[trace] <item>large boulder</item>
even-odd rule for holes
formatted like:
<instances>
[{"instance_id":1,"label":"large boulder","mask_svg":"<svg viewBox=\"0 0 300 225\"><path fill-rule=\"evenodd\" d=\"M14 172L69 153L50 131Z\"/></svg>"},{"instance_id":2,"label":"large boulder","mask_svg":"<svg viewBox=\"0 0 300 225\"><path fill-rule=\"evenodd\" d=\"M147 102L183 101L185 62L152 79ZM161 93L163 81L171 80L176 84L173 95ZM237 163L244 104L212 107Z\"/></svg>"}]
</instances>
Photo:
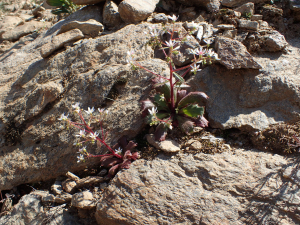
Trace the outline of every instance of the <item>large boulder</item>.
<instances>
[{"instance_id":1,"label":"large boulder","mask_svg":"<svg viewBox=\"0 0 300 225\"><path fill-rule=\"evenodd\" d=\"M280 55L276 60L272 59L275 53L269 53L265 52L261 57L254 57L254 59L263 68L259 70L248 69L230 70L218 65L207 67L200 71L187 82L191 87L192 90L205 91L209 98L206 106L206 110L210 123L212 127L224 129L237 128L248 131L252 130L262 130L266 128L271 124L282 122L294 122L300 119L300 109L299 105L300 101L300 79L297 74L300 57L297 47L288 46L289 53Z\"/></svg>"},{"instance_id":2,"label":"large boulder","mask_svg":"<svg viewBox=\"0 0 300 225\"><path fill-rule=\"evenodd\" d=\"M226 66L227 69L238 69L243 68L256 69L260 69L262 68L253 57L247 50L247 49L241 42L225 37L218 37L216 41L216 49L220 59L220 63L225 66Z\"/></svg>"},{"instance_id":3,"label":"large boulder","mask_svg":"<svg viewBox=\"0 0 300 225\"><path fill-rule=\"evenodd\" d=\"M296 170L298 163L279 155L238 149L234 152L225 152L220 154L210 155L202 153L194 155L179 154L175 157L161 155L152 161L140 160L133 163L130 169L118 173L104 193L98 202L95 216L99 225L138 224L203 224L207 225L214 224L229 224L233 225L248 224L248 220L254 223L271 224L277 223L294 225L300 223L300 213L297 208L299 204L300 192L298 187L300 175Z\"/></svg>"},{"instance_id":4,"label":"large boulder","mask_svg":"<svg viewBox=\"0 0 300 225\"><path fill-rule=\"evenodd\" d=\"M49 58L44 59L39 55L43 45L56 36L60 28L58 23L48 31L29 44L23 47L18 51L11 51L4 55L0 63L1 71L0 136L1 140L0 153L0 168L1 172L0 185L0 190L10 189L18 184L53 178L65 173L69 170L77 171L88 165L94 165L99 163L99 159L89 160L84 164L76 164L76 153L78 149L72 144L76 141L74 135L78 130L74 129L64 130L57 118L63 113L70 114L71 105L77 102L81 102L81 107L85 109L89 107L106 107L110 112L105 127L109 132L106 140L109 145L113 145L123 135L131 138L138 134L143 126L143 120L140 115L140 100L149 94L152 74L142 70L133 72L126 61L127 51L131 49L136 51L136 58L147 68L160 74L167 65L163 60L149 58L154 51L147 44L149 37L140 35L146 28L147 24L128 26L117 32L109 35L101 36L95 39L86 39L52 54ZM107 150L90 146L90 152L100 154ZM65 23L61 21L60 26Z\"/></svg>"},{"instance_id":5,"label":"large boulder","mask_svg":"<svg viewBox=\"0 0 300 225\"><path fill-rule=\"evenodd\" d=\"M128 23L132 23L139 22L146 19L149 16L153 13L159 0L141 0L137 1L133 0L123 0L119 5L118 7L119 13L123 21Z\"/></svg>"}]
</instances>

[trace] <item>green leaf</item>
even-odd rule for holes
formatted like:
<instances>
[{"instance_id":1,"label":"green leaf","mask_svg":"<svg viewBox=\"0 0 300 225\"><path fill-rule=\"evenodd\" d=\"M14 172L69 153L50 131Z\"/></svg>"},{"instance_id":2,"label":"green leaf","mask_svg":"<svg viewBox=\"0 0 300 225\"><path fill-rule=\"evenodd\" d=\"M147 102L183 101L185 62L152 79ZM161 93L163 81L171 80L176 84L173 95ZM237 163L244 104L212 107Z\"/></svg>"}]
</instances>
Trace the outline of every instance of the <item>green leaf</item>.
<instances>
[{"instance_id":1,"label":"green leaf","mask_svg":"<svg viewBox=\"0 0 300 225\"><path fill-rule=\"evenodd\" d=\"M47 0L47 4L49 4L51 6L55 6L59 7L63 6L64 2L63 0Z\"/></svg>"},{"instance_id":2,"label":"green leaf","mask_svg":"<svg viewBox=\"0 0 300 225\"><path fill-rule=\"evenodd\" d=\"M156 113L157 118L162 119L169 118L170 116L170 114L168 113Z\"/></svg>"},{"instance_id":3,"label":"green leaf","mask_svg":"<svg viewBox=\"0 0 300 225\"><path fill-rule=\"evenodd\" d=\"M166 81L166 82L155 84L154 87L156 90L156 91L161 93L164 94L165 97L168 102L170 99L170 86L169 81Z\"/></svg>"},{"instance_id":4,"label":"green leaf","mask_svg":"<svg viewBox=\"0 0 300 225\"><path fill-rule=\"evenodd\" d=\"M179 113L181 113L185 114L185 115L190 117L197 118L198 116L202 116L204 113L204 107L201 107L197 105L190 105L180 110Z\"/></svg>"},{"instance_id":5,"label":"green leaf","mask_svg":"<svg viewBox=\"0 0 300 225\"><path fill-rule=\"evenodd\" d=\"M174 75L177 79L178 80L182 83L186 83L185 82L184 78L180 76L180 75L175 72L173 72Z\"/></svg>"},{"instance_id":6,"label":"green leaf","mask_svg":"<svg viewBox=\"0 0 300 225\"><path fill-rule=\"evenodd\" d=\"M207 100L208 98L208 96L203 92L190 92L190 93L181 99L178 104L178 108L180 109L188 105L189 104L199 104L203 103L203 100Z\"/></svg>"},{"instance_id":7,"label":"green leaf","mask_svg":"<svg viewBox=\"0 0 300 225\"><path fill-rule=\"evenodd\" d=\"M162 99L162 96L160 94L156 94L154 97L154 103L156 106L158 110L158 111L163 110L169 111L167 110L169 110L166 100L165 102L165 98Z\"/></svg>"}]
</instances>

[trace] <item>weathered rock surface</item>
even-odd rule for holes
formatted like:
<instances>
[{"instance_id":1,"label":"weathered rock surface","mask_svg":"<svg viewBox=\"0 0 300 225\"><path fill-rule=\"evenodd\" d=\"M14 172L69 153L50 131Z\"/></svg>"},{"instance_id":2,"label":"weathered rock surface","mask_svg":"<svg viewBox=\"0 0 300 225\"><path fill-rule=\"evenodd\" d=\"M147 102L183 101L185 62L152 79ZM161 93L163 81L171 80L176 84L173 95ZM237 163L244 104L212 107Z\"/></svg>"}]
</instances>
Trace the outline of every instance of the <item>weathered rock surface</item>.
<instances>
[{"instance_id":1,"label":"weathered rock surface","mask_svg":"<svg viewBox=\"0 0 300 225\"><path fill-rule=\"evenodd\" d=\"M216 43L216 49L220 59L220 63L225 66L226 66L227 69L238 69L243 68L258 69L262 68L247 50L245 46L240 42L239 41L224 37L218 37Z\"/></svg>"},{"instance_id":2,"label":"weathered rock surface","mask_svg":"<svg viewBox=\"0 0 300 225\"><path fill-rule=\"evenodd\" d=\"M98 224L108 224L112 225L123 224L226 224L236 225L246 224L250 221L263 224L274 223L296 224L300 222L300 213L298 209L300 193L296 180L300 178L293 169L293 179L286 179L282 174L286 167L292 165L297 166L299 162L294 162L282 156L252 151L241 150L212 155L201 154L191 155L180 155L176 158L161 156L151 161L139 160L133 163L130 169L119 172L104 193L97 205L96 216Z\"/></svg>"},{"instance_id":3,"label":"weathered rock surface","mask_svg":"<svg viewBox=\"0 0 300 225\"><path fill-rule=\"evenodd\" d=\"M53 37L50 41L43 45L41 49L41 56L44 58L48 57L50 55L55 51L63 47L66 43L74 41L76 41L83 38L84 36L82 32L78 29L74 29L72 30L71 30Z\"/></svg>"},{"instance_id":4,"label":"weathered rock surface","mask_svg":"<svg viewBox=\"0 0 300 225\"><path fill-rule=\"evenodd\" d=\"M18 224L20 225L35 224L44 224L46 223L50 225L61 224L70 224L79 225L78 218L72 215L64 208L67 205L63 205L49 208L44 208L41 201L41 197L40 193L33 193L23 196L20 200L18 204L14 206L14 207L10 213L0 218L0 224L10 225L14 225Z\"/></svg>"},{"instance_id":5,"label":"weathered rock surface","mask_svg":"<svg viewBox=\"0 0 300 225\"><path fill-rule=\"evenodd\" d=\"M108 27L114 27L118 26L123 22L118 11L118 6L112 1L106 1L106 2L103 9L103 24Z\"/></svg>"},{"instance_id":6,"label":"weathered rock surface","mask_svg":"<svg viewBox=\"0 0 300 225\"><path fill-rule=\"evenodd\" d=\"M96 202L94 198L92 193L89 191L85 191L77 193L72 196L72 200L71 202L72 206L76 207L77 208L84 209L88 209L95 208L96 206Z\"/></svg>"},{"instance_id":7,"label":"weathered rock surface","mask_svg":"<svg viewBox=\"0 0 300 225\"><path fill-rule=\"evenodd\" d=\"M149 143L150 144L158 149L159 149L165 152L171 153L175 153L180 151L180 147L178 143L176 141L169 139L167 139L163 141L155 141L155 138L153 134L147 134L146 136L147 140Z\"/></svg>"},{"instance_id":8,"label":"weathered rock surface","mask_svg":"<svg viewBox=\"0 0 300 225\"><path fill-rule=\"evenodd\" d=\"M119 4L118 9L121 17L124 22L131 23L139 22L146 19L150 14L154 12L156 5L159 1L160 0L141 0L137 1L133 0L124 0Z\"/></svg>"},{"instance_id":9,"label":"weathered rock surface","mask_svg":"<svg viewBox=\"0 0 300 225\"><path fill-rule=\"evenodd\" d=\"M252 21L241 19L238 21L239 27L239 28L251 30L255 30L255 31L259 29L259 23L256 21Z\"/></svg>"},{"instance_id":10,"label":"weathered rock surface","mask_svg":"<svg viewBox=\"0 0 300 225\"><path fill-rule=\"evenodd\" d=\"M178 2L188 6L199 6L206 7L207 10L212 11L218 11L220 7L220 1L216 0L175 0Z\"/></svg>"},{"instance_id":11,"label":"weathered rock surface","mask_svg":"<svg viewBox=\"0 0 300 225\"><path fill-rule=\"evenodd\" d=\"M187 82L191 86L191 90L205 91L209 98L206 107L211 127L224 129L237 128L244 130L261 130L266 128L271 124L278 122L289 122L298 121L300 116L299 112L300 92L299 93L300 79L298 75L300 57L298 53L299 40L294 39L291 43L297 47L288 46L289 53L280 55L275 61L272 57L274 53L265 53L259 57L254 58L263 68L259 70L228 70L221 66L214 66L208 67L199 72Z\"/></svg>"},{"instance_id":12,"label":"weathered rock surface","mask_svg":"<svg viewBox=\"0 0 300 225\"><path fill-rule=\"evenodd\" d=\"M241 5L245 3L251 2L256 4L257 3L267 2L264 0L222 0L221 3L223 6L232 7L236 7Z\"/></svg>"},{"instance_id":13,"label":"weathered rock surface","mask_svg":"<svg viewBox=\"0 0 300 225\"><path fill-rule=\"evenodd\" d=\"M46 29L50 27L51 23L47 22L34 21L30 21L18 26L13 29L9 30L2 34L2 39L4 40L15 41L26 35L27 35L36 31L37 32L41 30L42 29Z\"/></svg>"},{"instance_id":14,"label":"weathered rock surface","mask_svg":"<svg viewBox=\"0 0 300 225\"><path fill-rule=\"evenodd\" d=\"M79 29L83 34L92 36L94 37L98 35L99 33L100 32L104 30L104 26L100 23L97 21L93 19L90 19L84 22L72 21L61 26L59 33L59 34L62 33L69 31L73 29Z\"/></svg>"},{"instance_id":15,"label":"weathered rock surface","mask_svg":"<svg viewBox=\"0 0 300 225\"><path fill-rule=\"evenodd\" d=\"M10 30L23 23L23 21L20 17L14 16L5 16L1 22L0 23L0 35L6 32L6 31Z\"/></svg>"},{"instance_id":16,"label":"weathered rock surface","mask_svg":"<svg viewBox=\"0 0 300 225\"><path fill-rule=\"evenodd\" d=\"M289 5L292 12L293 18L294 16L295 21L300 21L300 1L298 0L289 0Z\"/></svg>"},{"instance_id":17,"label":"weathered rock surface","mask_svg":"<svg viewBox=\"0 0 300 225\"><path fill-rule=\"evenodd\" d=\"M0 149L0 166L1 170L0 189L4 190L25 182L48 179L64 174L68 171L80 170L87 165L98 164L98 160L90 160L85 164L76 164L76 150L73 145L75 139L73 135L77 130L67 131L60 127L61 123L56 120L64 111L67 115L73 103L81 101L84 109L88 107L102 107L103 103L110 112L105 128L110 130L107 140L108 144L115 144L120 137L125 135L129 138L134 137L143 128L143 120L140 116L140 99L150 91L151 74L143 71L132 72L130 65L126 65L126 53L130 44L136 51L137 60L148 60L140 63L151 70L161 73L162 68L166 67L166 63L161 60L149 60L153 50L149 47L145 47L149 37L139 35L146 29L148 25L129 26L111 35L107 35L94 39L87 39L47 59L43 59L40 55L41 46L52 38L64 23L63 20L45 33L18 51L13 51L3 55L0 63L1 71L1 88L0 115L1 119L0 126L1 144ZM121 87L116 84L119 78L128 82ZM94 154L103 153L105 149L95 149ZM107 99L115 98L113 102ZM112 94L117 92L119 96Z\"/></svg>"},{"instance_id":18,"label":"weathered rock surface","mask_svg":"<svg viewBox=\"0 0 300 225\"><path fill-rule=\"evenodd\" d=\"M243 16L244 15L248 13L250 13L252 16L254 13L254 3L250 2L247 3L242 5L234 9L234 11L240 12Z\"/></svg>"},{"instance_id":19,"label":"weathered rock surface","mask_svg":"<svg viewBox=\"0 0 300 225\"><path fill-rule=\"evenodd\" d=\"M288 44L284 36L277 31L272 31L272 33L267 33L269 34L264 35L263 40L263 46L262 46L264 50L272 52L280 51L284 49Z\"/></svg>"},{"instance_id":20,"label":"weathered rock surface","mask_svg":"<svg viewBox=\"0 0 300 225\"><path fill-rule=\"evenodd\" d=\"M251 16L251 20L254 21L258 21L263 19L263 15L257 14L255 14Z\"/></svg>"}]
</instances>

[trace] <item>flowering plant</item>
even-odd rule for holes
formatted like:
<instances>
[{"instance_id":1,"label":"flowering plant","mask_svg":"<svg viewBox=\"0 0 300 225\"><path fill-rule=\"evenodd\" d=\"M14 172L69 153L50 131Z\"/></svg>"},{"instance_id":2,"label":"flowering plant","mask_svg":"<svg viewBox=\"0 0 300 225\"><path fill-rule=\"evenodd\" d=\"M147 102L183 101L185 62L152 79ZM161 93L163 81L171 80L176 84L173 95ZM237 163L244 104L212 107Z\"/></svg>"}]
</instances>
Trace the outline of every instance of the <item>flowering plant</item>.
<instances>
[{"instance_id":1,"label":"flowering plant","mask_svg":"<svg viewBox=\"0 0 300 225\"><path fill-rule=\"evenodd\" d=\"M161 41L160 35L155 27L149 27L151 38L150 44L154 47L158 47L162 50L169 65L170 73L169 78L164 77L147 69L134 60L133 55L133 51L128 52L128 62L132 64L133 69L141 68L157 76L153 80L155 89L157 93L153 97L142 102L142 116L147 117L147 122L151 125L157 125L155 132L155 139L161 141L165 140L168 129L172 129L173 126L178 126L186 133L193 132L194 126L207 127L209 122L203 117L204 111L203 103L209 98L204 92L188 92L185 88L189 87L185 82L184 77L189 73L195 74L199 71L201 71L200 66L203 65L210 64L216 60L218 60L217 54L211 49L201 47L197 49L193 50L194 58L191 65L188 65L177 69L173 61L174 56L180 54L179 49L181 44L188 39L193 32L187 32L182 36L180 38L180 31L176 30L174 25L177 18L176 16L169 17L173 22L172 30L168 30L164 27L163 29L170 37L168 41ZM192 27L196 30L196 25L192 22Z\"/></svg>"},{"instance_id":2,"label":"flowering plant","mask_svg":"<svg viewBox=\"0 0 300 225\"><path fill-rule=\"evenodd\" d=\"M101 166L110 168L108 174L109 177L113 177L118 171L120 169L126 168L127 170L130 166L131 162L139 158L139 152L131 153L132 149L138 145L131 141L127 144L126 138L122 137L116 145L111 148L106 142L107 132L104 134L103 123L110 111L98 108L98 113L95 113L94 107L92 108L88 107L88 110L82 110L79 105L79 102L71 106L74 110L74 113L78 115L83 123L72 122L68 117L68 115L62 114L58 120L65 121L67 128L70 126L80 129L79 134L74 135L82 140L75 143L76 146L80 147L79 152L79 156L77 156L79 162L85 161L85 158L96 157L100 157ZM99 148L103 145L111 152L103 155L94 155L89 153L86 146L88 143L95 144L95 142ZM95 123L99 123L100 127L100 133L93 131L93 127L90 125ZM86 121L82 112L86 114L88 118Z\"/></svg>"}]
</instances>

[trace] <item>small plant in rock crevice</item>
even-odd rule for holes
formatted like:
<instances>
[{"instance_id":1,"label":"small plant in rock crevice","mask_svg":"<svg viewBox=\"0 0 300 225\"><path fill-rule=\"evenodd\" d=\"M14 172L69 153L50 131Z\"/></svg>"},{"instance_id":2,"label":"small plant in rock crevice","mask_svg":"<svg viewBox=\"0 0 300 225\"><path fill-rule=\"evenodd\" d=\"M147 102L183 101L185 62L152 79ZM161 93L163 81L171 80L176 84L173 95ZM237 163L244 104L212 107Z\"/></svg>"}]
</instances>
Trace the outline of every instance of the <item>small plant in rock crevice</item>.
<instances>
[{"instance_id":1,"label":"small plant in rock crevice","mask_svg":"<svg viewBox=\"0 0 300 225\"><path fill-rule=\"evenodd\" d=\"M76 136L82 140L77 142L74 144L79 147L78 163L83 161L87 158L96 157L100 157L101 166L109 168L108 177L112 177L121 169L128 169L133 161L139 158L139 153L137 152L131 153L132 149L138 145L131 141L127 142L126 138L122 137L117 144L111 147L107 144L105 140L107 136L107 131L105 134L103 127L103 122L105 121L109 112L110 111L98 108L98 113L95 112L94 108L88 107L88 110L82 110L79 106L79 102L71 106L74 110L74 114L78 115L82 122L80 123L74 122L69 119L64 113L58 120L66 122L66 128L73 127L77 128L81 131ZM88 152L86 145L90 143L95 144L100 148L103 144L111 153L100 155L94 155ZM93 131L92 125L98 123L100 126L100 133ZM84 117L83 112L87 115L88 119L86 120Z\"/></svg>"},{"instance_id":2,"label":"small plant in rock crevice","mask_svg":"<svg viewBox=\"0 0 300 225\"><path fill-rule=\"evenodd\" d=\"M160 34L156 27L150 27L150 31L151 39L150 43L154 48L158 47L162 50L169 65L170 73L169 78L164 77L147 69L133 59L133 51L128 52L128 63L131 63L133 69L141 68L155 75L157 77L153 79L154 87L157 93L153 97L142 102L142 116L147 117L147 122L151 125L157 125L155 132L155 139L161 141L165 140L168 129L172 129L173 126L177 127L178 126L186 133L192 132L195 126L206 127L208 126L208 122L204 117L204 107L202 106L209 97L203 92L189 92L184 89L189 87L185 82L184 77L190 73L196 74L200 69L201 64L204 65L210 64L219 59L216 54L212 49L200 47L200 48L194 50L194 59L191 64L177 69L173 62L174 56L181 54L178 50L181 44L189 38L192 31L188 32L181 37L180 36L181 32L175 29L175 23L177 17L173 16L169 17L173 22L172 29L170 30L163 26L163 31L167 33L171 38L167 41L163 42L160 38ZM194 24L194 29L196 29L196 24Z\"/></svg>"},{"instance_id":3,"label":"small plant in rock crevice","mask_svg":"<svg viewBox=\"0 0 300 225\"><path fill-rule=\"evenodd\" d=\"M59 7L57 9L53 9L51 12L56 15L61 15L59 14L65 13L69 14L73 13L78 10L80 6L79 6L75 4L70 0L47 0L47 3L51 6Z\"/></svg>"}]
</instances>

